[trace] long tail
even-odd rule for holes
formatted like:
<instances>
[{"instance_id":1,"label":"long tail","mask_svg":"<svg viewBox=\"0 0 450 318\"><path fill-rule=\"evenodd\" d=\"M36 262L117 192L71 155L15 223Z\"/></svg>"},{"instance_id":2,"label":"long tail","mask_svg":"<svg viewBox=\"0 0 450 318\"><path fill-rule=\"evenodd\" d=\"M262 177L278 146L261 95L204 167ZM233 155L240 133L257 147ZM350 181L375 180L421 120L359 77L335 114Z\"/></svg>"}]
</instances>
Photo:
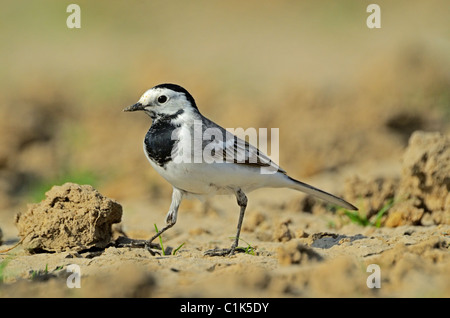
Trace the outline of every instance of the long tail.
<instances>
[{"instance_id":1,"label":"long tail","mask_svg":"<svg viewBox=\"0 0 450 318\"><path fill-rule=\"evenodd\" d=\"M290 181L290 188L301 191L306 193L317 197L334 204L338 205L347 209L356 211L359 209L354 206L341 198L338 197L319 189L314 187L310 185L294 179L288 176L287 177Z\"/></svg>"}]
</instances>

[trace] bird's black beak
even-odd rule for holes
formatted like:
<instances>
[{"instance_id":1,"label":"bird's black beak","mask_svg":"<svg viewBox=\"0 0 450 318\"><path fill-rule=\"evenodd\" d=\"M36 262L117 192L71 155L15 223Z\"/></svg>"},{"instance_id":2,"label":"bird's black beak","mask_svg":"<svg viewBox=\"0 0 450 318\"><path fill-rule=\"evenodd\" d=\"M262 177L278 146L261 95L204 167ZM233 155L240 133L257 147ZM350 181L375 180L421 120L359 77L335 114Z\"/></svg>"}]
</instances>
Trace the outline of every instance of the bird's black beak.
<instances>
[{"instance_id":1,"label":"bird's black beak","mask_svg":"<svg viewBox=\"0 0 450 318\"><path fill-rule=\"evenodd\" d=\"M124 109L122 110L125 112L129 112L143 110L145 109L143 105L139 102L135 104L127 107Z\"/></svg>"}]
</instances>

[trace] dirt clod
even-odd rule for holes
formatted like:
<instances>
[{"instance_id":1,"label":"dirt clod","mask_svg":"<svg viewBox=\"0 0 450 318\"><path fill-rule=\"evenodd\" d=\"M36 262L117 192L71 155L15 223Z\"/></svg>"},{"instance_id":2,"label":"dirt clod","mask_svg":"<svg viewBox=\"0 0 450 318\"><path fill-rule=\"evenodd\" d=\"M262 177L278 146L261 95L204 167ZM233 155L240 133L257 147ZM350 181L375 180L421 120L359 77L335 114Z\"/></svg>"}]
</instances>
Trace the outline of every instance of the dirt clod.
<instances>
[{"instance_id":1,"label":"dirt clod","mask_svg":"<svg viewBox=\"0 0 450 318\"><path fill-rule=\"evenodd\" d=\"M402 173L400 178L389 177L367 178L354 177L346 180L344 197L351 202L355 203L368 220L374 221L381 210L385 209L385 213L381 220L381 224L390 227L395 227L403 225L428 225L450 224L450 136L435 132L428 132L416 131L410 137L408 146L403 155L402 162ZM319 206L325 207L323 203L318 202Z\"/></svg>"},{"instance_id":2,"label":"dirt clod","mask_svg":"<svg viewBox=\"0 0 450 318\"><path fill-rule=\"evenodd\" d=\"M60 252L69 250L79 251L94 247L103 248L111 241L112 233L112 224L121 222L122 208L120 204L102 195L90 185L80 185L72 183L66 183L61 186L55 186L46 193L46 199L36 204L29 204L26 213L16 215L16 225L19 231L19 237L24 238L23 243L24 248L31 252L47 251L52 252Z\"/></svg>"},{"instance_id":3,"label":"dirt clod","mask_svg":"<svg viewBox=\"0 0 450 318\"><path fill-rule=\"evenodd\" d=\"M321 256L311 248L307 246L302 244L295 240L293 240L283 245L277 249L278 262L281 265L301 264L306 263L313 261L318 261L323 260Z\"/></svg>"},{"instance_id":4,"label":"dirt clod","mask_svg":"<svg viewBox=\"0 0 450 318\"><path fill-rule=\"evenodd\" d=\"M275 241L282 242L286 242L290 240L294 237L294 236L288 225L292 222L289 220L285 220L280 223L276 228L273 234L273 240Z\"/></svg>"},{"instance_id":5,"label":"dirt clod","mask_svg":"<svg viewBox=\"0 0 450 318\"><path fill-rule=\"evenodd\" d=\"M437 132L433 133L428 133L420 131L416 131L411 136L408 147L403 157L403 174L398 193L398 198L404 198L411 206L411 213L415 213L416 217L412 222L419 221L422 217L424 213L430 213L434 222L438 224L442 223L450 225L450 137Z\"/></svg>"}]
</instances>

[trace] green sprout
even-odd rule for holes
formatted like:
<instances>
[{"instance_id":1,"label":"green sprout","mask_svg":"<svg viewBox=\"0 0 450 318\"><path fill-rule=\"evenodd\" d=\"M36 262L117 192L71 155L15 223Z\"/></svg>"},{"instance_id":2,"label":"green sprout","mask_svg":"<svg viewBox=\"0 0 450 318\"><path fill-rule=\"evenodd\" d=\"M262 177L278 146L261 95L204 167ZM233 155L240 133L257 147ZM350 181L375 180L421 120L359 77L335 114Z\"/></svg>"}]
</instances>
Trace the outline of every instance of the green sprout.
<instances>
[{"instance_id":1,"label":"green sprout","mask_svg":"<svg viewBox=\"0 0 450 318\"><path fill-rule=\"evenodd\" d=\"M163 236L159 235L159 239L160 245L162 252L162 253L165 257L166 253L165 255L165 250L163 244L162 237ZM157 234L159 232L156 224L154 224L155 230Z\"/></svg>"},{"instance_id":2,"label":"green sprout","mask_svg":"<svg viewBox=\"0 0 450 318\"><path fill-rule=\"evenodd\" d=\"M386 213L394 204L395 203L393 198L390 198L384 205L377 213L373 222L371 220L367 218L367 213L363 213L359 211L352 211L345 209L343 209L344 214L354 223L363 226L373 226L379 228L381 225L381 220L382 218Z\"/></svg>"},{"instance_id":3,"label":"green sprout","mask_svg":"<svg viewBox=\"0 0 450 318\"><path fill-rule=\"evenodd\" d=\"M0 284L4 282L5 274L5 269L8 264L10 260L10 259L7 258L5 259L4 260L0 262Z\"/></svg>"},{"instance_id":4,"label":"green sprout","mask_svg":"<svg viewBox=\"0 0 450 318\"><path fill-rule=\"evenodd\" d=\"M160 245L162 252L163 256L166 256L165 250L163 244L162 236L160 234L159 239ZM185 243L183 241L183 243L174 250L173 249L172 255L175 255L178 251ZM156 232L157 234L159 230L158 229L156 224L154 224L154 225Z\"/></svg>"},{"instance_id":5,"label":"green sprout","mask_svg":"<svg viewBox=\"0 0 450 318\"><path fill-rule=\"evenodd\" d=\"M183 242L180 246L173 251L172 255L175 255L178 251L185 243Z\"/></svg>"},{"instance_id":6,"label":"green sprout","mask_svg":"<svg viewBox=\"0 0 450 318\"><path fill-rule=\"evenodd\" d=\"M243 239L241 238L238 239L241 241L242 241L247 244L247 247L241 247L239 246L235 249L238 249L243 250L245 254L247 254L255 256L256 247L254 247L249 243ZM235 237L230 237L230 239L235 239Z\"/></svg>"},{"instance_id":7,"label":"green sprout","mask_svg":"<svg viewBox=\"0 0 450 318\"><path fill-rule=\"evenodd\" d=\"M52 277L55 277L55 273L58 271L62 270L64 266L62 265L55 268L54 270L50 271L49 272L48 264L48 262L45 266L45 267L42 271L41 269L37 270L33 270L30 272L30 276L31 280L46 280Z\"/></svg>"}]
</instances>

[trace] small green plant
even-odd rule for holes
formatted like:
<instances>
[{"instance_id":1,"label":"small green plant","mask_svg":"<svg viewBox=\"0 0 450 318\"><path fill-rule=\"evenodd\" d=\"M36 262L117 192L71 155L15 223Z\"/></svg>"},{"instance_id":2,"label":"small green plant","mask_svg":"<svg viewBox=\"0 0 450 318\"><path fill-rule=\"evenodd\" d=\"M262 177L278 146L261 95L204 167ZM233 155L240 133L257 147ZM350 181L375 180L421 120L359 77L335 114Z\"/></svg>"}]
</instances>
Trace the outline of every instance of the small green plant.
<instances>
[{"instance_id":1,"label":"small green plant","mask_svg":"<svg viewBox=\"0 0 450 318\"><path fill-rule=\"evenodd\" d=\"M241 238L238 239L241 241L242 241L247 244L247 247L242 247L238 246L237 249L239 249L243 250L245 254L247 254L255 256L255 254L256 248L254 247L249 243L243 239ZM230 237L230 239L235 239L235 237Z\"/></svg>"},{"instance_id":2,"label":"small green plant","mask_svg":"<svg viewBox=\"0 0 450 318\"><path fill-rule=\"evenodd\" d=\"M175 255L178 251L185 243L183 242L180 246L173 251L172 255Z\"/></svg>"},{"instance_id":3,"label":"small green plant","mask_svg":"<svg viewBox=\"0 0 450 318\"><path fill-rule=\"evenodd\" d=\"M4 259L4 260L0 262L0 284L4 282L5 274L5 269L8 264L10 260L11 259L8 258Z\"/></svg>"},{"instance_id":4,"label":"small green plant","mask_svg":"<svg viewBox=\"0 0 450 318\"><path fill-rule=\"evenodd\" d=\"M372 222L371 220L367 218L367 213L362 212L358 211L351 211L343 208L343 212L352 222L362 226L373 226L379 228L381 225L381 220L382 218L385 214L394 204L394 199L392 198L391 197L377 213L374 220Z\"/></svg>"},{"instance_id":5,"label":"small green plant","mask_svg":"<svg viewBox=\"0 0 450 318\"><path fill-rule=\"evenodd\" d=\"M162 252L163 256L165 256L166 255L165 250L163 244L162 237L160 234L159 239L160 245ZM172 255L175 255L178 251L185 243L183 241L183 243L174 250L173 249ZM157 234L159 230L158 229L156 224L154 224L154 225L156 232Z\"/></svg>"},{"instance_id":6,"label":"small green plant","mask_svg":"<svg viewBox=\"0 0 450 318\"><path fill-rule=\"evenodd\" d=\"M46 264L44 269L42 271L41 269L37 270L33 270L30 272L30 276L31 280L43 280L43 281L47 280L52 277L56 277L56 272L63 269L64 266L62 265L55 268L54 270L50 271L49 272L48 264Z\"/></svg>"},{"instance_id":7,"label":"small green plant","mask_svg":"<svg viewBox=\"0 0 450 318\"><path fill-rule=\"evenodd\" d=\"M44 270L32 270L30 274L31 274L31 279L34 280L45 277L49 274L48 269L48 265L47 263Z\"/></svg>"},{"instance_id":8,"label":"small green plant","mask_svg":"<svg viewBox=\"0 0 450 318\"><path fill-rule=\"evenodd\" d=\"M361 213L358 211L352 211L344 209L343 212L352 222L359 225L364 226L370 225L370 221L367 218L365 214Z\"/></svg>"},{"instance_id":9,"label":"small green plant","mask_svg":"<svg viewBox=\"0 0 450 318\"><path fill-rule=\"evenodd\" d=\"M166 253L165 255L165 250L163 244L162 237L160 234L159 239L160 245L162 252L162 253L165 257ZM159 232L156 224L154 224L155 230L157 234Z\"/></svg>"},{"instance_id":10,"label":"small green plant","mask_svg":"<svg viewBox=\"0 0 450 318\"><path fill-rule=\"evenodd\" d=\"M374 224L378 229L381 225L381 219L383 216L394 204L395 203L393 198L390 198L386 203L378 212L376 215Z\"/></svg>"}]
</instances>

